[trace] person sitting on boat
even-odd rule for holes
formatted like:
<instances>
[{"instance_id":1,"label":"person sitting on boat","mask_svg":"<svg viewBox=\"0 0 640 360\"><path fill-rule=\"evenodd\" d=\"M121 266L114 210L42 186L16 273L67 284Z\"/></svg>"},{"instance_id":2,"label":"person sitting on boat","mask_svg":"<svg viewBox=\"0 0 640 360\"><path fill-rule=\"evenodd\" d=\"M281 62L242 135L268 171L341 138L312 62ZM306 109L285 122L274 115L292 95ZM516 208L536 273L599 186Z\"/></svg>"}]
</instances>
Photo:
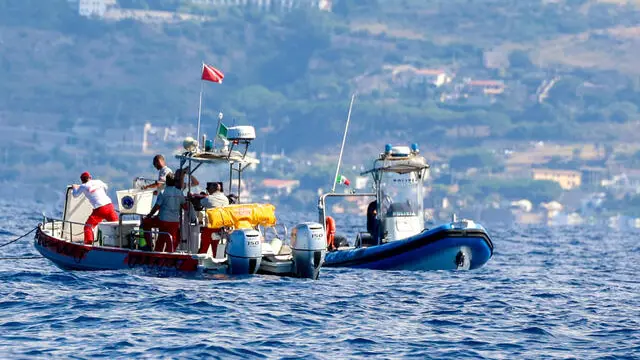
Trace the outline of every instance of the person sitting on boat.
<instances>
[{"instance_id":1,"label":"person sitting on boat","mask_svg":"<svg viewBox=\"0 0 640 360\"><path fill-rule=\"evenodd\" d=\"M110 221L119 221L111 200L105 191L109 188L102 180L93 180L89 172L83 172L80 177L82 185L75 184L71 185L73 189L72 194L74 198L84 194L94 209L86 222L84 228L84 242L87 246L93 244L94 238L93 228L101 222L105 220Z\"/></svg>"},{"instance_id":2,"label":"person sitting on boat","mask_svg":"<svg viewBox=\"0 0 640 360\"><path fill-rule=\"evenodd\" d=\"M166 164L164 156L160 154L156 154L153 159L153 165L158 171L158 179L154 183L144 186L143 189L151 189L155 188L162 189L165 183L166 177L169 174L173 172Z\"/></svg>"},{"instance_id":3,"label":"person sitting on boat","mask_svg":"<svg viewBox=\"0 0 640 360\"><path fill-rule=\"evenodd\" d=\"M225 206L229 205L229 200L227 196L225 196L221 189L220 184L216 182L207 182L207 191L209 195L201 200L201 204L204 209L208 209Z\"/></svg>"},{"instance_id":4,"label":"person sitting on boat","mask_svg":"<svg viewBox=\"0 0 640 360\"><path fill-rule=\"evenodd\" d=\"M378 226L377 213L377 200L373 200L368 206L367 211L367 232L377 241Z\"/></svg>"},{"instance_id":5,"label":"person sitting on boat","mask_svg":"<svg viewBox=\"0 0 640 360\"><path fill-rule=\"evenodd\" d=\"M153 251L162 252L174 252L179 244L180 212L185 203L185 199L181 190L175 187L175 179L173 174L166 175L166 187L158 196L155 204L148 215L144 218L141 225L144 231L145 240L149 245L151 242L151 236L150 232L152 228L157 228L160 232ZM173 242L170 241L166 233L171 235ZM159 211L157 218L154 214Z\"/></svg>"}]
</instances>

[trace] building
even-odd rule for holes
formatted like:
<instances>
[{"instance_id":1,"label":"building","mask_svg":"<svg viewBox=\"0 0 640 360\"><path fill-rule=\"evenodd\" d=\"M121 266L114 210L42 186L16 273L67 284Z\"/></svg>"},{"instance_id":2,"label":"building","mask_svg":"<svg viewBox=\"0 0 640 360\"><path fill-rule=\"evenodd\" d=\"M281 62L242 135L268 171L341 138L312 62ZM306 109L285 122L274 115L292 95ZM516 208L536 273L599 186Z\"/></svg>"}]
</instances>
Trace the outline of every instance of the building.
<instances>
[{"instance_id":1,"label":"building","mask_svg":"<svg viewBox=\"0 0 640 360\"><path fill-rule=\"evenodd\" d=\"M533 175L532 173L533 180L548 180L556 182L560 185L563 189L568 190L580 187L581 186L582 176L581 172L572 170L541 169L533 169Z\"/></svg>"},{"instance_id":2,"label":"building","mask_svg":"<svg viewBox=\"0 0 640 360\"><path fill-rule=\"evenodd\" d=\"M78 0L78 7L79 15L87 17L103 17L109 7L116 5L116 0Z\"/></svg>"},{"instance_id":3,"label":"building","mask_svg":"<svg viewBox=\"0 0 640 360\"><path fill-rule=\"evenodd\" d=\"M330 12L332 9L332 0L191 0L192 3L203 6L245 6L259 9L267 11L279 9L288 10L305 7L312 8L316 8L322 11L326 11Z\"/></svg>"},{"instance_id":4,"label":"building","mask_svg":"<svg viewBox=\"0 0 640 360\"><path fill-rule=\"evenodd\" d=\"M580 169L582 176L582 185L597 187L601 187L602 180L607 179L609 176L608 169L601 167L584 167Z\"/></svg>"},{"instance_id":5,"label":"building","mask_svg":"<svg viewBox=\"0 0 640 360\"><path fill-rule=\"evenodd\" d=\"M423 84L437 88L452 82L454 75L443 69L434 69L418 68L408 65L403 65L394 67L388 66L384 67L392 70L392 78L393 82L402 86L418 85Z\"/></svg>"},{"instance_id":6,"label":"building","mask_svg":"<svg viewBox=\"0 0 640 360\"><path fill-rule=\"evenodd\" d=\"M271 179L264 179L261 184L263 188L268 189L275 189L278 195L288 195L296 188L300 185L300 181L298 180Z\"/></svg>"},{"instance_id":7,"label":"building","mask_svg":"<svg viewBox=\"0 0 640 360\"><path fill-rule=\"evenodd\" d=\"M504 82L500 80L476 80L466 79L464 85L466 92L473 94L496 95L500 95L505 92L506 86Z\"/></svg>"}]
</instances>

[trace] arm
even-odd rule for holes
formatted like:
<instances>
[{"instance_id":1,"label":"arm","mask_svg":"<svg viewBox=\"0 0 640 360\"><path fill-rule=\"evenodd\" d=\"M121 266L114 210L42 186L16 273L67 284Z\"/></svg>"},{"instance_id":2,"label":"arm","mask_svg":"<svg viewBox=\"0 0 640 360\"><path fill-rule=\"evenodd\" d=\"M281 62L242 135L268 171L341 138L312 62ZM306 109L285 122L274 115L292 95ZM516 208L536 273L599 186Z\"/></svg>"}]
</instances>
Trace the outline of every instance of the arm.
<instances>
[{"instance_id":1,"label":"arm","mask_svg":"<svg viewBox=\"0 0 640 360\"><path fill-rule=\"evenodd\" d=\"M154 205L149 214L146 215L145 218L151 218L160 208L161 207L157 204L155 205Z\"/></svg>"},{"instance_id":2,"label":"arm","mask_svg":"<svg viewBox=\"0 0 640 360\"><path fill-rule=\"evenodd\" d=\"M155 214L160 208L163 205L164 199L163 193L159 193L156 200L156 203L152 208L149 213L149 214L146 215L145 218L150 218L155 215Z\"/></svg>"},{"instance_id":3,"label":"arm","mask_svg":"<svg viewBox=\"0 0 640 360\"><path fill-rule=\"evenodd\" d=\"M143 189L144 190L155 188L157 188L161 186L165 182L156 181L155 182L149 185L144 186Z\"/></svg>"},{"instance_id":4,"label":"arm","mask_svg":"<svg viewBox=\"0 0 640 360\"><path fill-rule=\"evenodd\" d=\"M79 196L79 195L83 193L83 186L81 185L73 184L72 186L73 190L72 191L72 195L74 198Z\"/></svg>"}]
</instances>

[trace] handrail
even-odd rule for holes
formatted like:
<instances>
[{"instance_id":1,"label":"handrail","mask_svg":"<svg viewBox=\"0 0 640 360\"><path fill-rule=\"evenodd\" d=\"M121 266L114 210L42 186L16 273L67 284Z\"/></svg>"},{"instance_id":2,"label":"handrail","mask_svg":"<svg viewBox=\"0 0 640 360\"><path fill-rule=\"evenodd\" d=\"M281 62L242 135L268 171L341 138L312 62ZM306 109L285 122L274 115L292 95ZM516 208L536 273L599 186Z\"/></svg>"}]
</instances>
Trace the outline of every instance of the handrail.
<instances>
[{"instance_id":1,"label":"handrail","mask_svg":"<svg viewBox=\"0 0 640 360\"><path fill-rule=\"evenodd\" d=\"M377 193L334 193L332 192L324 194L320 197L318 201L319 219L319 223L323 224L323 228L324 228L326 232L326 207L325 209L326 198L331 197L377 197Z\"/></svg>"},{"instance_id":2,"label":"handrail","mask_svg":"<svg viewBox=\"0 0 640 360\"><path fill-rule=\"evenodd\" d=\"M53 236L55 229L53 226L56 223L60 223L64 226L65 222L71 225L75 224L76 225L80 225L84 227L86 224L84 223L74 222L66 220L51 218L44 218L43 220L42 229L45 230L45 225L50 222L51 226L51 233ZM158 234L163 234L168 235L171 242L173 245L173 236L168 232L161 231L157 230L138 230L143 233ZM64 235L62 235L61 240L73 242L73 235L72 228L70 228L71 236L68 240L64 238Z\"/></svg>"}]
</instances>

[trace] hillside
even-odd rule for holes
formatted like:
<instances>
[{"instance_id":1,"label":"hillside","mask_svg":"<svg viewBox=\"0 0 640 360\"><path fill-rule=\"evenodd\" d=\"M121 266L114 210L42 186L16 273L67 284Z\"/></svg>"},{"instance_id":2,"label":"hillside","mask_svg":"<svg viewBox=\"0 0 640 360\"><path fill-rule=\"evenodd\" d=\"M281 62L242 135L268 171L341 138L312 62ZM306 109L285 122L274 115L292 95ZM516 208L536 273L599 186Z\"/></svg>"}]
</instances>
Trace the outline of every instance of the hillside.
<instances>
[{"instance_id":1,"label":"hillside","mask_svg":"<svg viewBox=\"0 0 640 360\"><path fill-rule=\"evenodd\" d=\"M639 127L640 75L635 64L640 14L636 4L579 0L518 2L511 0L472 2L460 0L405 1L335 0L332 13L305 8L288 11L259 11L250 7L209 8L193 6L185 1L119 0L122 12L168 11L158 20L81 18L73 4L65 0L7 0L0 2L0 123L4 129L1 149L6 167L22 174L35 163L50 173L99 166L121 184L130 181L131 171L150 170L146 159L123 160L139 152L140 130L147 120L158 126L194 125L197 116L200 68L202 60L226 72L224 84L205 83L203 131L212 134L219 110L225 112L225 123L252 123L259 129L255 149L276 152L282 150L309 158L318 153L337 154L350 93L359 92L349 136L348 163L359 164L388 141L418 142L442 158L464 148L487 147L500 148L529 141L584 142L612 143L634 141ZM316 177L324 179L333 170L321 168ZM132 146L124 148L118 139Z\"/></svg>"},{"instance_id":2,"label":"hillside","mask_svg":"<svg viewBox=\"0 0 640 360\"><path fill-rule=\"evenodd\" d=\"M575 94L586 80L602 88L595 94L624 102L624 120L635 119L639 100L637 68L632 62L637 50L634 28L640 17L634 6L583 1L529 2L525 5L505 0L486 1L478 4L461 1L404 1L400 3L359 0L337 1L333 14L304 9L279 15L232 8L206 13L212 21L151 24L129 20L110 22L82 18L63 0L40 3L9 0L0 15L4 51L0 60L0 91L10 95L0 98L0 108L8 121L24 121L23 112L60 116L68 121L78 118L121 126L140 123L148 119L163 122L192 121L197 112L199 66L204 60L224 70L227 76L222 86L206 86L205 105L207 124L220 109L241 121L250 121L262 127L270 120L275 132L289 140L282 146L288 150L338 141L335 132L340 130L351 91L360 92L352 136L363 139L411 135L437 143L451 126L488 126L491 130L483 135L510 139L554 137L589 140L594 134L579 131L580 114L597 114L598 122L611 120L609 104L582 106L585 99ZM439 90L394 84L387 69L407 64L420 68L447 68L461 77L505 80L510 91L484 106L443 106L438 100ZM541 83L560 73L569 87L553 93L548 105L527 101ZM613 140L617 135L614 128L596 140ZM128 6L150 6L143 2L128 1ZM172 9L168 1L159 4L161 9ZM203 9L183 8L178 9L203 13Z\"/></svg>"}]
</instances>

